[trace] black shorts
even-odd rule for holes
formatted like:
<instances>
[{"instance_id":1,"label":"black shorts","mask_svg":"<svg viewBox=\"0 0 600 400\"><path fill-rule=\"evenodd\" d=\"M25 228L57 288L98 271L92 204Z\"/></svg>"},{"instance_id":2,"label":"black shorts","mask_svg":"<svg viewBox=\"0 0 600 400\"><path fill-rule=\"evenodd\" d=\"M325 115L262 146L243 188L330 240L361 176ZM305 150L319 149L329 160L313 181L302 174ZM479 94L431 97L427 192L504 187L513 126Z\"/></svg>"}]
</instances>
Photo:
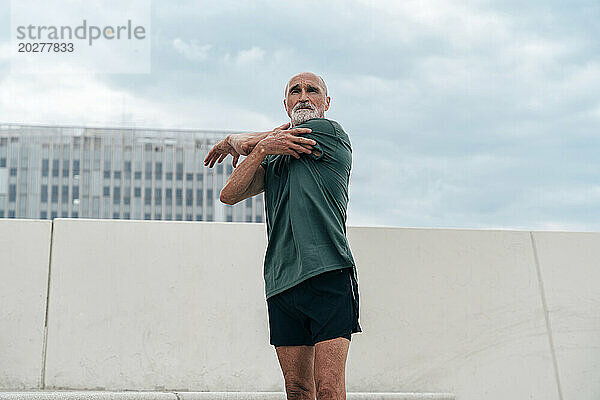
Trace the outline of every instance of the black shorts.
<instances>
[{"instance_id":1,"label":"black shorts","mask_svg":"<svg viewBox=\"0 0 600 400\"><path fill-rule=\"evenodd\" d=\"M339 337L344 337L351 341L351 333L362 332L359 321L359 308L358 285L353 278L353 271L351 267L321 273L267 299L270 334L270 344L276 346L295 346L304 345L311 346L318 342Z\"/></svg>"}]
</instances>

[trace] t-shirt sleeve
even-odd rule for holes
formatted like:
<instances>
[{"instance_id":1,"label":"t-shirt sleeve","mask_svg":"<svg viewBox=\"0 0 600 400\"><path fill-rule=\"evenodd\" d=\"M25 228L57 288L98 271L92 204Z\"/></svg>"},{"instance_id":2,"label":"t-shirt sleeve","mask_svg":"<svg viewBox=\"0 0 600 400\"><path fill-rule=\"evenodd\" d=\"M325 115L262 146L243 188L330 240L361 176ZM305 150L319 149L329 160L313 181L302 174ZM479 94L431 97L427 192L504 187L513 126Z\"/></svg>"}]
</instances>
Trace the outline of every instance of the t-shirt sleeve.
<instances>
[{"instance_id":1,"label":"t-shirt sleeve","mask_svg":"<svg viewBox=\"0 0 600 400\"><path fill-rule=\"evenodd\" d=\"M267 155L261 163L260 165L266 170L269 162L269 156Z\"/></svg>"},{"instance_id":2,"label":"t-shirt sleeve","mask_svg":"<svg viewBox=\"0 0 600 400\"><path fill-rule=\"evenodd\" d=\"M298 126L299 127L304 127L312 129L312 133L302 134L302 137L314 140L316 144L312 146L312 153L310 154L303 153L303 154L316 160L324 159L332 157L337 149L340 140L332 124L328 120L322 119L316 119L314 120L310 120Z\"/></svg>"}]
</instances>

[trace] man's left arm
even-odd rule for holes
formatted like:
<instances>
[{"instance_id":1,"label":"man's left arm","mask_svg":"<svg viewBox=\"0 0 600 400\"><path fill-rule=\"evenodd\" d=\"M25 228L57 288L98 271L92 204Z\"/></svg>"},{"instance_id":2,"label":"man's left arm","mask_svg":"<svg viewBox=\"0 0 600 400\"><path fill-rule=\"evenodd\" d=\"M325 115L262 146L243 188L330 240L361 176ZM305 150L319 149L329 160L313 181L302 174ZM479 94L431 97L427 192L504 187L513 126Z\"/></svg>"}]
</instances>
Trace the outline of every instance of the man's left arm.
<instances>
[{"instance_id":1,"label":"man's left arm","mask_svg":"<svg viewBox=\"0 0 600 400\"><path fill-rule=\"evenodd\" d=\"M269 135L286 130L290 127L290 123L287 123L275 128L271 131L263 132L255 132L229 135L213 146L207 155L204 161L204 165L212 168L215 163L221 163L230 153L233 157L233 167L236 167L240 155L246 156L250 154L256 145L256 144ZM309 131L305 129L296 130L299 134Z\"/></svg>"},{"instance_id":2,"label":"man's left arm","mask_svg":"<svg viewBox=\"0 0 600 400\"><path fill-rule=\"evenodd\" d=\"M330 125L329 121L323 120L312 120L298 126L310 128L313 132L301 134L302 136L313 140L317 143L312 148L312 154L303 154L304 157L309 157L315 160L326 160L332 158L338 147L340 140L333 127Z\"/></svg>"}]
</instances>

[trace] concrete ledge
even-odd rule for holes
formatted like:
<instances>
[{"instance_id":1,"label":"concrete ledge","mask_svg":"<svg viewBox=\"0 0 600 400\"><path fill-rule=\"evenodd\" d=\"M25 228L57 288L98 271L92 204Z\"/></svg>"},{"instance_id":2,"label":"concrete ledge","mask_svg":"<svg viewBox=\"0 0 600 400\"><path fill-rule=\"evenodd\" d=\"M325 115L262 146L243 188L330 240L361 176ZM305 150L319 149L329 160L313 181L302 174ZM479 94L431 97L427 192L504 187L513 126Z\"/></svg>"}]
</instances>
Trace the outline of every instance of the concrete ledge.
<instances>
[{"instance_id":1,"label":"concrete ledge","mask_svg":"<svg viewBox=\"0 0 600 400\"><path fill-rule=\"evenodd\" d=\"M128 391L124 392L90 391L42 391L16 392L0 392L0 400L209 400L286 400L284 392L151 392L147 391L143 392ZM455 400L455 395L447 393L347 393L347 399L354 400Z\"/></svg>"}]
</instances>

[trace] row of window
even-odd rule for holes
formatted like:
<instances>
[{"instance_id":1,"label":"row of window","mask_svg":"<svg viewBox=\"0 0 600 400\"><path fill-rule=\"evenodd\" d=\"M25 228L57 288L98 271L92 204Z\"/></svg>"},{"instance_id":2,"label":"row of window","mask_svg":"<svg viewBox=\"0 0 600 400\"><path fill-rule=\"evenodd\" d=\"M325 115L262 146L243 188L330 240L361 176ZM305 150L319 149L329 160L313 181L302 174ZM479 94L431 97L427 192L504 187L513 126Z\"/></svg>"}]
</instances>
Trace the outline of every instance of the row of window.
<instances>
[{"instance_id":1,"label":"row of window","mask_svg":"<svg viewBox=\"0 0 600 400\"><path fill-rule=\"evenodd\" d=\"M40 219L48 219L48 215L47 211L40 211ZM15 210L9 210L7 217L10 218L15 218ZM122 219L131 219L131 215L130 212L124 212ZM58 217L58 212L52 211L49 217L53 219ZM193 221L193 214L186 214L186 221ZM147 220L153 219L151 217L151 213L144 213L144 219ZM154 219L157 220L162 220L162 217L160 213L156 213ZM78 218L78 212L74 211L71 214L71 218ZM175 220L182 221L182 214L176 214ZM113 213L113 219L121 219L119 213ZM4 210L0 210L0 218L5 218ZM202 215L196 215L196 221L202 221ZM61 216L63 218L68 218L68 213L63 212ZM172 215L166 215L166 220L172 220ZM212 220L212 216L209 214L209 220ZM231 222L231 218L229 217L227 222ZM249 221L247 217L247 222L252 222L250 217Z\"/></svg>"},{"instance_id":2,"label":"row of window","mask_svg":"<svg viewBox=\"0 0 600 400\"><path fill-rule=\"evenodd\" d=\"M48 162L42 165L42 176L47 177L49 174ZM52 167L52 177L59 177L59 171L58 166ZM162 169L155 169L154 175L155 179L162 178ZM68 177L70 169L68 165L63 166L63 177ZM121 171L116 169L113 173L114 179L121 179ZM79 164L73 166L73 175L78 175L80 172ZM152 171L148 169L145 172L145 179L152 179ZM176 180L181 181L183 180L183 172L178 171L176 174ZM166 172L165 175L166 180L173 180L173 172ZM17 168L10 168L10 176L17 176ZM134 176L135 179L141 179L142 173L141 171L135 171ZM193 173L186 173L186 181L193 181ZM199 182L203 180L203 173L196 173L196 178ZM111 178L110 170L104 170L104 178ZM0 167L6 167L6 163L0 162ZM128 176L131 170L125 169L125 172ZM229 165L228 167L228 173L231 173ZM217 169L217 175L222 172Z\"/></svg>"},{"instance_id":3,"label":"row of window","mask_svg":"<svg viewBox=\"0 0 600 400\"><path fill-rule=\"evenodd\" d=\"M9 202L16 202L16 184L9 184L9 189L8 196ZM51 185L51 203L57 203L59 190L58 185ZM155 201L155 205L162 205L162 188L155 188L154 195ZM45 204L48 200L48 185L41 185L41 202ZM186 189L186 205L189 206L193 205L193 189ZM114 204L119 204L121 195L120 187L113 187ZM152 188L145 188L145 204L150 206L152 195ZM171 205L173 192L169 187L165 191L165 204ZM183 189L176 189L176 205L182 205L183 201ZM201 207L203 202L202 189L196 189L196 205ZM68 186L62 185L62 201L65 202L68 200ZM73 186L72 199L79 199L79 186ZM103 186L103 196L110 197L110 186ZM141 188L135 186L134 191L134 197L141 197ZM130 196L123 195L123 201L125 205L130 204ZM212 199L213 193L212 189L207 189L207 199ZM129 193L129 189L125 189L124 194Z\"/></svg>"},{"instance_id":4,"label":"row of window","mask_svg":"<svg viewBox=\"0 0 600 400\"><path fill-rule=\"evenodd\" d=\"M112 214L114 219L131 219L131 216L130 212L124 212L122 218L120 216L117 212ZM47 211L40 211L40 219L48 219L48 215ZM10 218L15 218L15 210L9 210L7 217ZM50 217L53 219L58 217L58 212L52 210ZM144 213L144 220L151 220L151 213ZM186 221L193 221L193 214L186 214ZM71 214L71 218L78 218L78 212L74 210ZM162 215L158 213L154 216L154 220L162 220ZM175 220L182 221L182 214L176 214ZM262 219L261 215L256 215L256 222L261 223ZM196 216L196 221L203 221L201 213ZM252 219L251 215L246 215L246 222L252 222ZM232 216L227 214L226 221L228 222L232 222ZM166 220L171 220L173 215L166 214L165 216ZM0 218L4 218L5 214L4 210L0 210ZM64 212L60 215L64 218L68 218L68 213ZM209 214L207 220L212 222L212 215Z\"/></svg>"}]
</instances>

